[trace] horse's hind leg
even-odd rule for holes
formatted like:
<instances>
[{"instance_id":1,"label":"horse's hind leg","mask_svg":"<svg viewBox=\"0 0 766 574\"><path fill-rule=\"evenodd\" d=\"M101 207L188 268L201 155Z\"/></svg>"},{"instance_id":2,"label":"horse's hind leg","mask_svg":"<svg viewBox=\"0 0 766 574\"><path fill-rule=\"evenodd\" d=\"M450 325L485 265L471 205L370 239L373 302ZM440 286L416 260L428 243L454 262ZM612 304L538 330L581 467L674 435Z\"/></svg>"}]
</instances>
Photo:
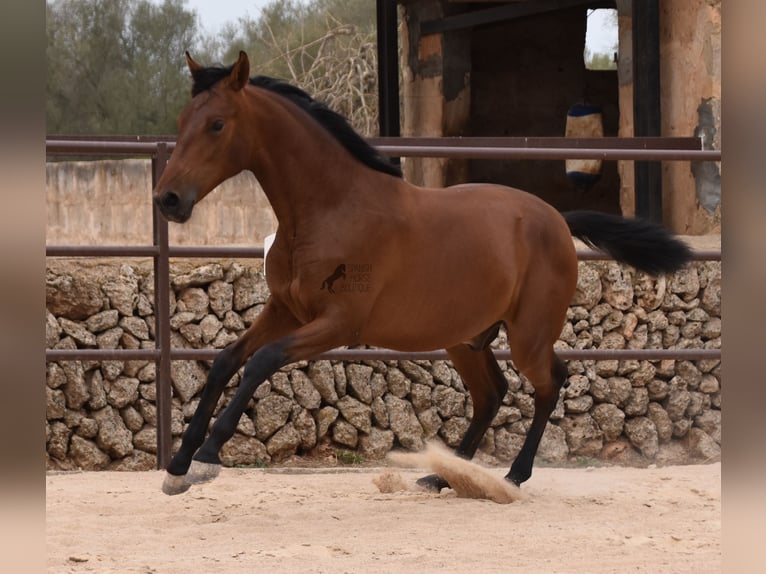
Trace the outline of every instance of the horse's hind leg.
<instances>
[{"instance_id":1,"label":"horse's hind leg","mask_svg":"<svg viewBox=\"0 0 766 574\"><path fill-rule=\"evenodd\" d=\"M447 350L454 367L458 371L469 390L473 404L473 416L470 424L455 453L462 458L469 459L473 457L493 419L497 413L508 388L507 382L490 348L475 350L470 346L464 344ZM438 491L450 485L438 475L428 475L418 480L417 484L428 489Z\"/></svg>"},{"instance_id":2,"label":"horse's hind leg","mask_svg":"<svg viewBox=\"0 0 766 574\"><path fill-rule=\"evenodd\" d=\"M518 485L529 479L539 444L568 375L567 367L554 352L554 345L561 333L565 320L567 311L576 287L578 270L576 257L571 240L568 236L557 245L553 240L541 251L537 253L534 265L529 266L523 280L522 289L517 295L505 319L513 364L529 381L535 389L534 402L535 409L532 421L521 449L505 478Z\"/></svg>"},{"instance_id":3,"label":"horse's hind leg","mask_svg":"<svg viewBox=\"0 0 766 574\"><path fill-rule=\"evenodd\" d=\"M558 399L560 390L566 381L568 374L566 366L554 353L552 347L540 359L530 361L530 357L525 357L517 362L516 355L516 350L512 345L513 360L517 367L532 383L535 388L535 394L534 398L535 410L532 422L521 450L514 461L506 478L518 486L530 478L535 456L550 416L554 409Z\"/></svg>"}]
</instances>

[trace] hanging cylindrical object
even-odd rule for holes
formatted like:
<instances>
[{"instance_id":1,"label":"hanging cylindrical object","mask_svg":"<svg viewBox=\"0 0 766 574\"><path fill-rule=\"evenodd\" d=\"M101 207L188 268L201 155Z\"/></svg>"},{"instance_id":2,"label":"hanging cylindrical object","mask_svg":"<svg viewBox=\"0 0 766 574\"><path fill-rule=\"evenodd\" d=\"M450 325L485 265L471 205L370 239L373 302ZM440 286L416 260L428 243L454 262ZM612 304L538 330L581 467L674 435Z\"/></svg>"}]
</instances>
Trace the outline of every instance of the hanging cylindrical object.
<instances>
[{"instance_id":1,"label":"hanging cylindrical object","mask_svg":"<svg viewBox=\"0 0 766 574\"><path fill-rule=\"evenodd\" d=\"M601 108L597 106L588 104L575 104L568 110L566 125L566 137L584 138L589 137L603 137L603 121ZM601 176L602 161L597 159L567 159L565 163L566 173L578 191L587 191Z\"/></svg>"}]
</instances>

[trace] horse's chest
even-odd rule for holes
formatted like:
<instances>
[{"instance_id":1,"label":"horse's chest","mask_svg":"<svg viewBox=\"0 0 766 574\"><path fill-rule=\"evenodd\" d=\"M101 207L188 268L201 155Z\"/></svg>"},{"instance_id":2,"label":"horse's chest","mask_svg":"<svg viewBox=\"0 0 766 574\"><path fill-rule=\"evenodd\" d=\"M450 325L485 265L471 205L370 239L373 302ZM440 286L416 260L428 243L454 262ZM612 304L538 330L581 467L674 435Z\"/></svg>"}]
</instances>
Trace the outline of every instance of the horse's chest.
<instances>
[{"instance_id":1,"label":"horse's chest","mask_svg":"<svg viewBox=\"0 0 766 574\"><path fill-rule=\"evenodd\" d=\"M273 275L270 267L267 280L272 297L279 301L302 323L307 323L319 314L318 299L315 295L320 292L321 280L313 277L308 277L303 273L292 273L286 268L278 266Z\"/></svg>"}]
</instances>

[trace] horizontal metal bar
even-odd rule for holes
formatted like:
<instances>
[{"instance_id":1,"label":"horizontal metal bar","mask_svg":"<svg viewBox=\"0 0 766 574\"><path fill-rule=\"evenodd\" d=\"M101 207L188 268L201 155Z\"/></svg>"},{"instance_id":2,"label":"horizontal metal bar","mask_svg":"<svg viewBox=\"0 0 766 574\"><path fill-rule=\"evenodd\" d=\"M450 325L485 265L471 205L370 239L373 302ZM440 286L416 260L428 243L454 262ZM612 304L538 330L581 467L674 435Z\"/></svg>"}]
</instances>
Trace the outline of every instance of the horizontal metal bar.
<instances>
[{"instance_id":1,"label":"horizontal metal bar","mask_svg":"<svg viewBox=\"0 0 766 574\"><path fill-rule=\"evenodd\" d=\"M69 246L46 246L46 256L55 257L99 257L103 256L148 257L158 256L159 248L152 246ZM240 258L264 258L264 247L199 246L170 246L169 251L170 257L183 258L231 257ZM577 258L582 261L611 260L611 256L602 251L587 249L576 250ZM698 261L721 261L721 250L692 250L692 259Z\"/></svg>"},{"instance_id":2,"label":"horizontal metal bar","mask_svg":"<svg viewBox=\"0 0 766 574\"><path fill-rule=\"evenodd\" d=\"M438 157L468 159L536 159L543 160L576 159L627 160L637 160L641 161L664 160L721 161L721 150L668 150L630 149L558 148L523 148L456 146L427 146L383 145L376 147L381 154L396 157Z\"/></svg>"},{"instance_id":3,"label":"horizontal metal bar","mask_svg":"<svg viewBox=\"0 0 766 574\"><path fill-rule=\"evenodd\" d=\"M79 155L86 155L91 153L101 155L118 154L141 155L151 156L156 154L158 142L145 142L105 140L101 141L97 140L89 140L85 141L77 140L46 140L46 154ZM166 142L169 149L175 148L175 142Z\"/></svg>"},{"instance_id":4,"label":"horizontal metal bar","mask_svg":"<svg viewBox=\"0 0 766 574\"><path fill-rule=\"evenodd\" d=\"M152 143L163 142L167 143L176 141L176 136L171 134L161 135L143 135L139 134L127 135L101 135L91 134L83 135L79 134L75 135L67 134L48 134L46 138L49 141L78 142L86 141L109 142L148 142Z\"/></svg>"},{"instance_id":5,"label":"horizontal metal bar","mask_svg":"<svg viewBox=\"0 0 766 574\"><path fill-rule=\"evenodd\" d=\"M663 360L667 359L680 360L721 360L721 349L564 349L555 351L562 360ZM375 349L336 349L320 355L313 360L339 360L350 361L373 360L395 361L400 360L450 360L445 350L409 352L373 348ZM49 349L45 351L47 361L75 360L157 360L161 351L157 349L81 349L67 350ZM220 353L222 349L183 349L175 348L170 350L171 360L212 360ZM511 350L494 350L496 360L512 360Z\"/></svg>"},{"instance_id":6,"label":"horizontal metal bar","mask_svg":"<svg viewBox=\"0 0 766 574\"><path fill-rule=\"evenodd\" d=\"M155 246L83 246L73 245L55 246L46 246L46 256L55 257L107 257L111 256L134 257L154 257L159 255L159 248ZM264 258L264 247L210 246L169 246L168 251L169 256L181 258L208 257L259 258Z\"/></svg>"},{"instance_id":7,"label":"horizontal metal bar","mask_svg":"<svg viewBox=\"0 0 766 574\"><path fill-rule=\"evenodd\" d=\"M551 137L527 138L405 138L369 138L369 142L383 154L400 157L453 157L471 159L544 159L671 160L721 161L721 150L700 150L695 138L572 138ZM104 140L46 140L46 150L47 154L96 155L121 154L154 156L160 143L164 143L170 151L175 147L175 142L169 141L164 142Z\"/></svg>"},{"instance_id":8,"label":"horizontal metal bar","mask_svg":"<svg viewBox=\"0 0 766 574\"><path fill-rule=\"evenodd\" d=\"M583 250L579 249L575 251L579 261L614 260L611 256L604 252L599 250ZM695 261L721 261L721 250L708 249L710 250L692 250L691 255L691 259Z\"/></svg>"},{"instance_id":9,"label":"horizontal metal bar","mask_svg":"<svg viewBox=\"0 0 766 574\"><path fill-rule=\"evenodd\" d=\"M51 246L46 246L46 256L57 257L107 257L111 256L134 257L153 257L159 255L159 248L155 246L122 246L66 245L64 246L55 245Z\"/></svg>"},{"instance_id":10,"label":"horizontal metal bar","mask_svg":"<svg viewBox=\"0 0 766 574\"><path fill-rule=\"evenodd\" d=\"M187 257L191 258L198 257L207 257L214 256L219 257L252 258L264 258L264 247L210 246L169 246L169 257Z\"/></svg>"},{"instance_id":11,"label":"horizontal metal bar","mask_svg":"<svg viewBox=\"0 0 766 574\"><path fill-rule=\"evenodd\" d=\"M423 146L431 146L452 147L456 146L477 147L530 148L644 149L689 150L702 150L702 142L700 137L655 137L651 136L633 137L614 137L608 136L598 137L530 136L505 136L501 137L481 136L464 137L460 136L425 137L416 136L388 137L375 136L367 139L368 143L376 147L384 145Z\"/></svg>"},{"instance_id":12,"label":"horizontal metal bar","mask_svg":"<svg viewBox=\"0 0 766 574\"><path fill-rule=\"evenodd\" d=\"M721 359L720 349L565 349L556 351L557 355L565 360L581 359L585 360L634 359L677 359L682 360ZM445 350L418 352L402 352L385 349L338 349L320 355L317 359L360 360L450 360ZM493 351L497 360L512 360L511 351L506 349Z\"/></svg>"},{"instance_id":13,"label":"horizontal metal bar","mask_svg":"<svg viewBox=\"0 0 766 574\"><path fill-rule=\"evenodd\" d=\"M155 349L46 349L45 355L47 361L72 360L97 360L101 361L112 360L158 360L162 350L154 348Z\"/></svg>"},{"instance_id":14,"label":"horizontal metal bar","mask_svg":"<svg viewBox=\"0 0 766 574\"><path fill-rule=\"evenodd\" d=\"M444 145L449 146L462 145L478 147L488 146L511 147L583 147L629 149L702 149L702 138L691 136L613 136L589 137L544 136L373 136L366 138L370 145ZM52 149L67 151L83 145L99 150L110 147L110 143L115 145L142 143L156 146L163 142L166 146L175 144L176 140L175 136L75 136L53 135L46 139L47 146Z\"/></svg>"}]
</instances>

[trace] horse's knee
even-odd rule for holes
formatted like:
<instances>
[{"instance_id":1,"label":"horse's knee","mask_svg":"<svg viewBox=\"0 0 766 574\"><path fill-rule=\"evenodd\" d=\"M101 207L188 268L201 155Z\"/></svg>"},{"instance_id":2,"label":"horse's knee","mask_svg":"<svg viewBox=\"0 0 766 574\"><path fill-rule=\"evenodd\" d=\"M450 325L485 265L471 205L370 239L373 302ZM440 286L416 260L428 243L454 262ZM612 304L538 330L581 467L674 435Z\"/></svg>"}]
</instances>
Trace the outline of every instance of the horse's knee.
<instances>
[{"instance_id":1,"label":"horse's knee","mask_svg":"<svg viewBox=\"0 0 766 574\"><path fill-rule=\"evenodd\" d=\"M232 343L220 351L214 359L209 372L209 378L218 375L227 375L232 376L241 365L243 360L237 351L236 343Z\"/></svg>"},{"instance_id":2,"label":"horse's knee","mask_svg":"<svg viewBox=\"0 0 766 574\"><path fill-rule=\"evenodd\" d=\"M286 362L284 357L285 355L285 341L269 343L257 350L245 365L243 373L243 382L253 385L258 385Z\"/></svg>"}]
</instances>

